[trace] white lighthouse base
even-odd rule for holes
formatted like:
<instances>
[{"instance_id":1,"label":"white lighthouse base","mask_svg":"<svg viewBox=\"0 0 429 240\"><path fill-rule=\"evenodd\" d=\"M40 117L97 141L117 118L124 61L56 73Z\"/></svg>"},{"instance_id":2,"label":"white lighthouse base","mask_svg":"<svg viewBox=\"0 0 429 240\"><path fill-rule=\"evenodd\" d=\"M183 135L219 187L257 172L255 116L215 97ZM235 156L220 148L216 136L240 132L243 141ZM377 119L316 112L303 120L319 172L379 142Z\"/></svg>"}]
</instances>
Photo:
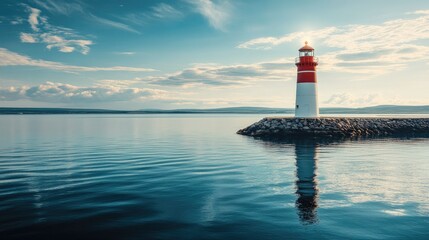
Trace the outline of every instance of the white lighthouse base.
<instances>
[{"instance_id":1,"label":"white lighthouse base","mask_svg":"<svg viewBox=\"0 0 429 240\"><path fill-rule=\"evenodd\" d=\"M317 83L298 83L297 86L296 96L295 117L300 118L316 118L319 116L319 112L317 92Z\"/></svg>"}]
</instances>

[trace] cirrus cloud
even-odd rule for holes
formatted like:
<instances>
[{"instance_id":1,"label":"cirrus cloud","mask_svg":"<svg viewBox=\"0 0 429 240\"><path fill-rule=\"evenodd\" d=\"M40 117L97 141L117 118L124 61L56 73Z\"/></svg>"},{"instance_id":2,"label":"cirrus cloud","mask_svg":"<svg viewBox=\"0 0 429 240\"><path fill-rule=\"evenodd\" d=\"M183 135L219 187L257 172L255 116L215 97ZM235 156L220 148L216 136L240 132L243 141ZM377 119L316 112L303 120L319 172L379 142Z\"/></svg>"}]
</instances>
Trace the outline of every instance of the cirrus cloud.
<instances>
[{"instance_id":1,"label":"cirrus cloud","mask_svg":"<svg viewBox=\"0 0 429 240\"><path fill-rule=\"evenodd\" d=\"M45 9L51 13L66 15L69 15L74 12L84 12L84 8L82 5L83 3L79 1L79 2L68 1L50 0L32 0L33 3Z\"/></svg>"},{"instance_id":2,"label":"cirrus cloud","mask_svg":"<svg viewBox=\"0 0 429 240\"><path fill-rule=\"evenodd\" d=\"M178 10L172 6L168 4L164 3L160 3L153 7L152 6L152 11L150 15L151 16L156 18L165 19L169 19L167 18L173 19L177 19L183 17L183 13Z\"/></svg>"},{"instance_id":3,"label":"cirrus cloud","mask_svg":"<svg viewBox=\"0 0 429 240\"><path fill-rule=\"evenodd\" d=\"M212 0L187 0L187 2L191 4L194 8L194 10L200 14L207 19L210 25L215 29L224 31L227 23L230 17L231 5L229 1L225 0L220 0L216 1Z\"/></svg>"},{"instance_id":4,"label":"cirrus cloud","mask_svg":"<svg viewBox=\"0 0 429 240\"><path fill-rule=\"evenodd\" d=\"M21 42L26 43L41 43L46 44L46 48L50 50L53 49L58 49L59 52L69 53L77 51L83 54L88 54L90 50L90 46L94 43L91 40L85 39L81 36L77 35L73 29L55 26L49 23L47 17L41 16L41 10L24 5L29 13L28 21L33 32L29 33L22 32L20 35Z\"/></svg>"}]
</instances>

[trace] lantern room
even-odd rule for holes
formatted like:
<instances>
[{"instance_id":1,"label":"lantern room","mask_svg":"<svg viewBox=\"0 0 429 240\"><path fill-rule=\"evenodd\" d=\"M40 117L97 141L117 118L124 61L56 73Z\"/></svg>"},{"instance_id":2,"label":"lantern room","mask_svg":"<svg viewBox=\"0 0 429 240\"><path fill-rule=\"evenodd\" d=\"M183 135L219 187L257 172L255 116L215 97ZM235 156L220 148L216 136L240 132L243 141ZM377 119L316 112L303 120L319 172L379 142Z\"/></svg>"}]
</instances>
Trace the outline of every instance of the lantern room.
<instances>
[{"instance_id":1,"label":"lantern room","mask_svg":"<svg viewBox=\"0 0 429 240\"><path fill-rule=\"evenodd\" d=\"M314 57L314 48L308 45L308 42L306 41L304 46L299 49L299 58L298 56L295 60L295 62L298 67L312 66L317 66L318 64L318 58L316 57ZM303 70L305 69L300 69Z\"/></svg>"},{"instance_id":2,"label":"lantern room","mask_svg":"<svg viewBox=\"0 0 429 240\"><path fill-rule=\"evenodd\" d=\"M303 47L299 49L299 55L300 57L309 56L314 56L314 47L313 49L310 45L309 47L307 40L304 47L303 45Z\"/></svg>"}]
</instances>

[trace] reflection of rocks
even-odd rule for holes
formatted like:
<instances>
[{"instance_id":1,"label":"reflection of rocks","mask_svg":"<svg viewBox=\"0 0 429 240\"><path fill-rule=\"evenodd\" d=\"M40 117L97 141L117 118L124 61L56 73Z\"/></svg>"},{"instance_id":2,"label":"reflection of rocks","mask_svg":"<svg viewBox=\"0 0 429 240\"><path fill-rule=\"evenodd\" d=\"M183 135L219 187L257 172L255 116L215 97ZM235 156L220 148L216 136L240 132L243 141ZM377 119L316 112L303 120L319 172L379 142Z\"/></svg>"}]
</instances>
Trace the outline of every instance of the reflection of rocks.
<instances>
[{"instance_id":1,"label":"reflection of rocks","mask_svg":"<svg viewBox=\"0 0 429 240\"><path fill-rule=\"evenodd\" d=\"M295 145L296 163L296 174L297 178L296 183L296 195L297 193L296 207L301 221L306 224L312 224L318 222L317 215L317 207L318 193L316 177L317 161L317 146L313 144L304 144L300 145Z\"/></svg>"},{"instance_id":2,"label":"reflection of rocks","mask_svg":"<svg viewBox=\"0 0 429 240\"><path fill-rule=\"evenodd\" d=\"M294 137L329 137L344 138L361 137L386 136L405 135L410 136L423 134L428 136L429 132L429 118L317 118L313 119L297 118L265 118L260 121L255 123L248 127L240 130L236 133L243 135L258 137L279 137L283 138Z\"/></svg>"}]
</instances>

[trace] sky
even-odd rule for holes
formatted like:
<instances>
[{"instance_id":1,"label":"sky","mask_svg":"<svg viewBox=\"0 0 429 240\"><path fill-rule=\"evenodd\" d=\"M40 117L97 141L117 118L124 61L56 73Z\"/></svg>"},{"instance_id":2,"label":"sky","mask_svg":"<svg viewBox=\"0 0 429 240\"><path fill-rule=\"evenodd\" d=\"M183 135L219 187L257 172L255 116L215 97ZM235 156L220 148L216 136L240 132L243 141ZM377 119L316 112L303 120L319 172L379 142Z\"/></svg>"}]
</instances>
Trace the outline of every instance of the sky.
<instances>
[{"instance_id":1,"label":"sky","mask_svg":"<svg viewBox=\"0 0 429 240\"><path fill-rule=\"evenodd\" d=\"M0 8L0 107L57 107L123 109L153 109L212 108L246 106L293 108L295 104L296 68L294 61L305 41L315 48L315 54L319 59L318 74L319 103L320 107L360 107L380 105L429 105L429 1L373 0L348 1L340 0L315 1L251 0L178 0L170 1L132 0L128 1L100 0L31 0L25 1L1 0Z\"/></svg>"}]
</instances>

